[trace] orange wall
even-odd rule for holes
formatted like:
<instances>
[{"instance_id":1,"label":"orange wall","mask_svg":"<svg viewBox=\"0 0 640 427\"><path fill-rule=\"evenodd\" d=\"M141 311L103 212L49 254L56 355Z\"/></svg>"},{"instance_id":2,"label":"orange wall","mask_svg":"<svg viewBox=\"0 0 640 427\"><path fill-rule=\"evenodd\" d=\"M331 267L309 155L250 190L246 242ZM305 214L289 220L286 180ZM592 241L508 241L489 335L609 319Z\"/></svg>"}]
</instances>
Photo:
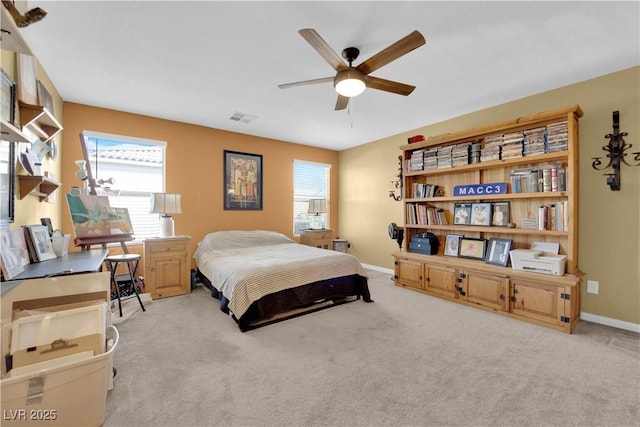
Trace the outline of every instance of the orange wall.
<instances>
[{"instance_id":1,"label":"orange wall","mask_svg":"<svg viewBox=\"0 0 640 427\"><path fill-rule=\"evenodd\" d=\"M182 194L182 214L174 216L176 234L192 236L192 252L205 234L219 230L246 229L266 229L280 232L292 237L293 221L293 159L332 164L330 198L335 201L329 207L330 227L338 231L338 152L199 126L78 104L64 102L64 125L62 150L62 195L67 193L71 187L80 183L74 176L75 166L74 161L82 158L79 134L84 130L151 139L167 141L165 186L167 192ZM223 149L263 155L263 211L227 211L223 209ZM73 234L73 229L64 201L61 227L64 232Z\"/></svg>"}]
</instances>

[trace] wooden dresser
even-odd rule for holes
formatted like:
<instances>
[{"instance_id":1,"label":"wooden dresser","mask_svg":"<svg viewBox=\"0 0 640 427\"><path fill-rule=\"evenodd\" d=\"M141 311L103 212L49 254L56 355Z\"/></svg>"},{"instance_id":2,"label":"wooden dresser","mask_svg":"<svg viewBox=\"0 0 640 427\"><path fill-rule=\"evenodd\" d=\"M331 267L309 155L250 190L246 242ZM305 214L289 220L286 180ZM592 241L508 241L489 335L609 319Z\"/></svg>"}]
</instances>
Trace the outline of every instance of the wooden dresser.
<instances>
[{"instance_id":1,"label":"wooden dresser","mask_svg":"<svg viewBox=\"0 0 640 427\"><path fill-rule=\"evenodd\" d=\"M191 238L187 235L163 238L149 238L144 240L145 289L154 299L191 293L190 279L189 256L190 242Z\"/></svg>"}]
</instances>

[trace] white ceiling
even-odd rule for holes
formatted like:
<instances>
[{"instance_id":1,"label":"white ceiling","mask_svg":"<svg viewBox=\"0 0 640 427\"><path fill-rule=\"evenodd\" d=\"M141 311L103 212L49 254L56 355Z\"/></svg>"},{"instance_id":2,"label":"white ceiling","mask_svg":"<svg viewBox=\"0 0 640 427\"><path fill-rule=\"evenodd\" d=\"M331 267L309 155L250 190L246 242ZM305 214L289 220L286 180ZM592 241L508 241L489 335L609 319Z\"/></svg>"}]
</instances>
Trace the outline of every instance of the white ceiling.
<instances>
[{"instance_id":1,"label":"white ceiling","mask_svg":"<svg viewBox=\"0 0 640 427\"><path fill-rule=\"evenodd\" d=\"M28 1L29 8L40 6L48 13L45 19L21 31L64 100L292 142L339 150L405 132L466 113L640 64L640 2L599 2L487 2L481 1L397 2L359 1L355 2L181 1ZM298 33L301 28L314 28L339 55L344 47L355 46L362 51L354 66L416 29L423 34L428 43L371 74L378 77L415 85L417 89L407 97L369 89L351 101L350 110L334 111L336 94L331 83L280 90L278 84L331 76L336 73ZM228 119L237 112L258 116L247 124Z\"/></svg>"}]
</instances>

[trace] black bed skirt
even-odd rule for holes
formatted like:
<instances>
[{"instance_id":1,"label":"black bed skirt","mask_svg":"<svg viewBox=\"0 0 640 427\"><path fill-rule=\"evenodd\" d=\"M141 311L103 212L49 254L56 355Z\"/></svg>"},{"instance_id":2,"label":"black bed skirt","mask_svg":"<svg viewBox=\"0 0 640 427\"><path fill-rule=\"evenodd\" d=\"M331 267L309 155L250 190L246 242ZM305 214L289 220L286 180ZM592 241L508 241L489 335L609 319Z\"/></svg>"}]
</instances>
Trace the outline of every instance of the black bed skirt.
<instances>
[{"instance_id":1,"label":"black bed skirt","mask_svg":"<svg viewBox=\"0 0 640 427\"><path fill-rule=\"evenodd\" d=\"M298 312L286 317L286 313L301 309L315 307L324 302L326 307L350 301L348 298L362 299L366 302L372 302L368 286L367 278L356 274L337 278L319 281L270 294L253 303L240 319L233 317L242 332L277 321L287 319L302 314ZM210 290L212 296L220 301L220 310L229 314L228 300L212 286L208 278L198 270L198 275L204 286ZM269 320L275 318L277 315L277 320Z\"/></svg>"}]
</instances>

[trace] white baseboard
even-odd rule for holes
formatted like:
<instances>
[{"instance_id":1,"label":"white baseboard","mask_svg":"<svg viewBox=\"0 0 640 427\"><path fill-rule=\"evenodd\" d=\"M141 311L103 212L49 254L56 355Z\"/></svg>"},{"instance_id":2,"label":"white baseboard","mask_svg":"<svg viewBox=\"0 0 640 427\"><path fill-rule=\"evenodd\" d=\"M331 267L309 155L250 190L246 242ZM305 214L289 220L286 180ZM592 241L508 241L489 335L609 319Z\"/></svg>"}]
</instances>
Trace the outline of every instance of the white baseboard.
<instances>
[{"instance_id":1,"label":"white baseboard","mask_svg":"<svg viewBox=\"0 0 640 427\"><path fill-rule=\"evenodd\" d=\"M597 315L583 312L581 312L580 317L583 320L608 326L633 332L640 333L640 324L637 324L620 320ZM373 265L366 264L362 264L364 268L392 275L394 274L394 270Z\"/></svg>"},{"instance_id":2,"label":"white baseboard","mask_svg":"<svg viewBox=\"0 0 640 427\"><path fill-rule=\"evenodd\" d=\"M580 312L580 319L583 320L608 326L633 332L640 333L640 324L636 324L629 322L620 320L597 315L583 312Z\"/></svg>"},{"instance_id":3,"label":"white baseboard","mask_svg":"<svg viewBox=\"0 0 640 427\"><path fill-rule=\"evenodd\" d=\"M366 264L362 264L362 266L366 269L368 269L384 273L393 275L394 274L394 270L393 269L389 269L378 266Z\"/></svg>"}]
</instances>

